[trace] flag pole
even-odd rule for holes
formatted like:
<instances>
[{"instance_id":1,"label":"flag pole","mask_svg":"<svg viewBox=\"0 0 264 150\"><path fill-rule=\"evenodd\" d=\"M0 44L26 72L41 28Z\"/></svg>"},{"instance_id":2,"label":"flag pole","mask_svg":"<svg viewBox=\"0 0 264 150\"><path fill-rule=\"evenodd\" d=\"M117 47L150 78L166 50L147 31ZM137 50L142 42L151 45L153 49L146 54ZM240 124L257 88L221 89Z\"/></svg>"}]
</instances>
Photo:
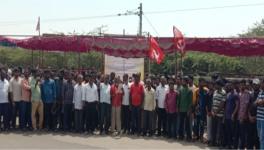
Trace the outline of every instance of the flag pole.
<instances>
[{"instance_id":1,"label":"flag pole","mask_svg":"<svg viewBox=\"0 0 264 150\"><path fill-rule=\"evenodd\" d=\"M180 70L181 72L180 71L181 77L183 77L183 73L182 69L183 63L183 55L181 53L180 63L181 61L180 66L181 69Z\"/></svg>"},{"instance_id":2,"label":"flag pole","mask_svg":"<svg viewBox=\"0 0 264 150\"><path fill-rule=\"evenodd\" d=\"M38 17L37 28L36 26L36 31L38 31L38 37L40 41L40 17ZM39 50L38 63L38 67L40 67L40 56L41 50ZM32 57L32 67L33 65L33 56ZM33 55L33 51L32 50L32 55Z\"/></svg>"},{"instance_id":3,"label":"flag pole","mask_svg":"<svg viewBox=\"0 0 264 150\"><path fill-rule=\"evenodd\" d=\"M175 79L177 77L178 73L178 63L177 60L178 62L177 57L177 51L178 50L174 49L175 63Z\"/></svg>"},{"instance_id":4,"label":"flag pole","mask_svg":"<svg viewBox=\"0 0 264 150\"><path fill-rule=\"evenodd\" d=\"M81 72L80 65L80 60L81 62L80 58L81 60L80 56L81 58L80 54L81 54L79 49L78 54L78 66L79 74ZM79 46L79 39L77 35L77 40Z\"/></svg>"},{"instance_id":5,"label":"flag pole","mask_svg":"<svg viewBox=\"0 0 264 150\"><path fill-rule=\"evenodd\" d=\"M150 58L148 58L148 70L149 76L151 72L150 71L150 64L151 66ZM148 31L148 40L149 40L150 36L150 33ZM149 41L148 41L148 42L149 42Z\"/></svg>"},{"instance_id":6,"label":"flag pole","mask_svg":"<svg viewBox=\"0 0 264 150\"><path fill-rule=\"evenodd\" d=\"M149 61L151 61L149 57L148 60L148 74L150 75L151 72L150 67L151 62ZM148 31L148 38L150 37L150 33ZM149 40L150 39L148 39L148 40Z\"/></svg>"},{"instance_id":7,"label":"flag pole","mask_svg":"<svg viewBox=\"0 0 264 150\"><path fill-rule=\"evenodd\" d=\"M40 38L40 28L38 32L39 40ZM39 57L39 65L40 63L40 55ZM40 54L40 51L39 52Z\"/></svg>"},{"instance_id":8,"label":"flag pole","mask_svg":"<svg viewBox=\"0 0 264 150\"><path fill-rule=\"evenodd\" d=\"M31 51L31 67L33 68L34 67L33 62L33 48Z\"/></svg>"}]
</instances>

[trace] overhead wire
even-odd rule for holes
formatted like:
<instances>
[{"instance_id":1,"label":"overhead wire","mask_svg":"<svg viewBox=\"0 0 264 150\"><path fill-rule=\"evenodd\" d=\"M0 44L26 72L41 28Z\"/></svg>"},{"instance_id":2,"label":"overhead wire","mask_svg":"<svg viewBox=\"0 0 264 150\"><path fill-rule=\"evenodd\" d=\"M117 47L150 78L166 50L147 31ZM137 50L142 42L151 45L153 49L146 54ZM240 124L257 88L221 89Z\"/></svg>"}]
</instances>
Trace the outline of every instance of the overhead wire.
<instances>
[{"instance_id":1,"label":"overhead wire","mask_svg":"<svg viewBox=\"0 0 264 150\"><path fill-rule=\"evenodd\" d=\"M257 3L253 4L246 4L234 5L218 6L212 7L208 7L192 8L180 9L172 10L156 11L150 11L144 13L148 14L160 14L169 13L182 12L193 11L208 10L220 9L231 8L247 7L260 6L264 6L264 3Z\"/></svg>"},{"instance_id":2,"label":"overhead wire","mask_svg":"<svg viewBox=\"0 0 264 150\"><path fill-rule=\"evenodd\" d=\"M144 14L151 15L159 14L172 13L182 12L195 11L206 10L223 9L228 8L251 7L255 6L256 7L260 6L264 6L264 3L256 3L252 4L248 4L230 5L222 6L208 7L192 8L180 9L172 10L154 11L148 11L144 12ZM137 15L137 13L125 13L125 15L122 15L119 13L115 14L105 15L92 16L80 17L62 18L57 18L45 19L41 20L42 23L51 22L59 22L76 21L83 20L96 19L107 18L123 16ZM26 20L22 21L8 21L6 22L0 21L0 26L11 26L16 25L31 24L36 22L36 20ZM149 18L145 17L148 22L149 22ZM130 10L129 12L131 12ZM151 22L150 23L151 25Z\"/></svg>"},{"instance_id":3,"label":"overhead wire","mask_svg":"<svg viewBox=\"0 0 264 150\"><path fill-rule=\"evenodd\" d=\"M155 32L158 36L160 36L158 32L150 20L151 19L147 19L149 18L144 14L143 15L145 19Z\"/></svg>"}]
</instances>

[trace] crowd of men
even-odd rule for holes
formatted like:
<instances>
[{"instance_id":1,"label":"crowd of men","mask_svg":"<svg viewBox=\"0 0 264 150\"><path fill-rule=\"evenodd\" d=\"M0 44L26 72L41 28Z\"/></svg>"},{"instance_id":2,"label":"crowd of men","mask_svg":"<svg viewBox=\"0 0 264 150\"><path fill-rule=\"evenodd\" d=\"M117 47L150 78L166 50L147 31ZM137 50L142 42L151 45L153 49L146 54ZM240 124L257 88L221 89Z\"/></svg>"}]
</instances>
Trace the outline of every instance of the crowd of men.
<instances>
[{"instance_id":1,"label":"crowd of men","mask_svg":"<svg viewBox=\"0 0 264 150\"><path fill-rule=\"evenodd\" d=\"M44 70L15 68L9 69L1 68L0 77L0 124L1 131L9 131L18 130L25 131L34 130L52 131L73 132L91 134L98 132L101 134L109 134L118 135L123 134L143 136L162 136L179 140L207 142L211 146L217 146L225 148L244 149L264 149L264 80L257 79L249 80L239 80L231 81L214 75L210 80L202 78L199 78L197 85L194 84L192 76L177 77L171 76L171 77L147 75L143 81L140 80L141 74L135 74L131 77L126 74L121 77L116 77L114 72L109 75L104 75L91 71L78 72L65 70L53 71L49 69Z\"/></svg>"}]
</instances>

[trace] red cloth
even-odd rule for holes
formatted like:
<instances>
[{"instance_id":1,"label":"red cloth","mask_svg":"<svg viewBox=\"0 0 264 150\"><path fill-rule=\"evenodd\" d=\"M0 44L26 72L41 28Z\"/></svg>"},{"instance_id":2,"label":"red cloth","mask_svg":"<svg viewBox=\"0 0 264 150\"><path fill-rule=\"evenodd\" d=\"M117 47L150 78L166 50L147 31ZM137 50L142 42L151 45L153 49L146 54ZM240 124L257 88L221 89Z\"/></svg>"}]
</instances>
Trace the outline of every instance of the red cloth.
<instances>
[{"instance_id":1,"label":"red cloth","mask_svg":"<svg viewBox=\"0 0 264 150\"><path fill-rule=\"evenodd\" d=\"M173 25L174 40L175 47L180 50L180 51L183 56L184 52L185 44L185 40L183 35L179 29L174 26Z\"/></svg>"},{"instance_id":2,"label":"red cloth","mask_svg":"<svg viewBox=\"0 0 264 150\"><path fill-rule=\"evenodd\" d=\"M138 106L142 104L143 100L144 89L142 84L138 83L138 84L133 83L130 88L131 100L133 102L131 102L133 106Z\"/></svg>"},{"instance_id":3,"label":"red cloth","mask_svg":"<svg viewBox=\"0 0 264 150\"><path fill-rule=\"evenodd\" d=\"M131 37L127 38L107 37L80 36L50 36L34 37L27 39L13 39L0 36L0 45L5 46L15 46L27 49L34 50L52 51L81 52L87 52L92 50L96 51L101 52L108 55L126 58L138 58L149 57L149 38ZM228 56L264 56L264 38L185 38L186 48L185 46L185 51L189 51L210 52ZM174 53L175 45L172 37L162 37L154 39L159 42L158 43L164 54Z\"/></svg>"},{"instance_id":4,"label":"red cloth","mask_svg":"<svg viewBox=\"0 0 264 150\"><path fill-rule=\"evenodd\" d=\"M150 42L149 55L149 56L151 59L155 59L158 65L159 64L160 64L164 58L164 55L156 40L151 36L149 37L150 39L149 38Z\"/></svg>"},{"instance_id":5,"label":"red cloth","mask_svg":"<svg viewBox=\"0 0 264 150\"><path fill-rule=\"evenodd\" d=\"M123 92L119 91L118 92L118 87L114 86L116 85L114 84L112 85L110 90L112 103L111 102L112 106L117 107L121 106L123 96Z\"/></svg>"}]
</instances>

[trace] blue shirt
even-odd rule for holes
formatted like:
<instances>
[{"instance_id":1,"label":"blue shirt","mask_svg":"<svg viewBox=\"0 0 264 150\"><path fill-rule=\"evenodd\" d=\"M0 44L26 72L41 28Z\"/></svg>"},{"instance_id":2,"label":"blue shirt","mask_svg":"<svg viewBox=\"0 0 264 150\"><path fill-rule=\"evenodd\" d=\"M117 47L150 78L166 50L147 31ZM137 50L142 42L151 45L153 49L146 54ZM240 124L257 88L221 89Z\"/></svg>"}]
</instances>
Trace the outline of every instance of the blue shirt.
<instances>
[{"instance_id":1,"label":"blue shirt","mask_svg":"<svg viewBox=\"0 0 264 150\"><path fill-rule=\"evenodd\" d=\"M225 118L227 119L231 119L232 117L232 115L235 109L236 105L236 101L240 100L239 99L238 95L233 92L234 93L228 93L227 96L225 108Z\"/></svg>"},{"instance_id":2,"label":"blue shirt","mask_svg":"<svg viewBox=\"0 0 264 150\"><path fill-rule=\"evenodd\" d=\"M206 99L207 91L203 89L201 90L199 90L199 96L198 100L199 110L198 114L202 115L200 116L205 116L206 114Z\"/></svg>"},{"instance_id":3,"label":"blue shirt","mask_svg":"<svg viewBox=\"0 0 264 150\"><path fill-rule=\"evenodd\" d=\"M41 96L44 103L51 103L55 102L56 98L56 88L54 80L50 79L48 80L44 80L41 85Z\"/></svg>"}]
</instances>

